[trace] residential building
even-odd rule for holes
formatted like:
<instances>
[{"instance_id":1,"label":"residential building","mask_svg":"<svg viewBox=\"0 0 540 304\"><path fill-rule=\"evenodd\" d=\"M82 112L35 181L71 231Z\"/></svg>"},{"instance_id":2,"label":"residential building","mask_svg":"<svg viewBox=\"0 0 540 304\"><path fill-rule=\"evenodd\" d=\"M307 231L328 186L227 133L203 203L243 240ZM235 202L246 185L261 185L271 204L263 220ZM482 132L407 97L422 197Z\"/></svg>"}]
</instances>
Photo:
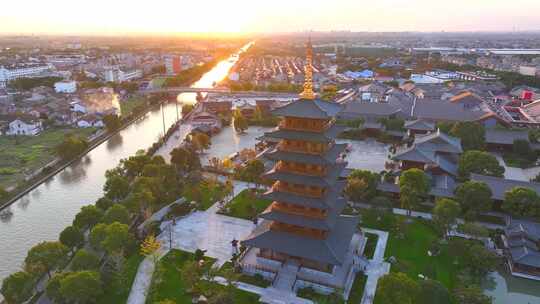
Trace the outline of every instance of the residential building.
<instances>
[{"instance_id":1,"label":"residential building","mask_svg":"<svg viewBox=\"0 0 540 304\"><path fill-rule=\"evenodd\" d=\"M94 127L101 128L105 126L105 125L101 117L98 116L93 114L89 114L79 118L76 123L76 124L79 128L83 128Z\"/></svg>"},{"instance_id":2,"label":"residential building","mask_svg":"<svg viewBox=\"0 0 540 304\"><path fill-rule=\"evenodd\" d=\"M42 123L40 119L30 115L20 115L15 117L9 122L8 127L7 135L27 135L34 136L40 133L43 129Z\"/></svg>"},{"instance_id":3,"label":"residential building","mask_svg":"<svg viewBox=\"0 0 540 304\"><path fill-rule=\"evenodd\" d=\"M166 73L170 75L175 75L179 74L182 70L182 56L176 55L170 55L165 58L165 61Z\"/></svg>"},{"instance_id":4,"label":"residential building","mask_svg":"<svg viewBox=\"0 0 540 304\"><path fill-rule=\"evenodd\" d=\"M105 81L110 82L122 82L134 80L142 78L143 75L142 70L138 69L129 70L115 69L109 69L104 72L104 75Z\"/></svg>"},{"instance_id":5,"label":"residential building","mask_svg":"<svg viewBox=\"0 0 540 304\"><path fill-rule=\"evenodd\" d=\"M36 77L50 70L51 66L47 64L35 63L23 63L7 66L0 66L0 87L5 87L9 81L15 80L21 78L27 78Z\"/></svg>"},{"instance_id":6,"label":"residential building","mask_svg":"<svg viewBox=\"0 0 540 304\"><path fill-rule=\"evenodd\" d=\"M522 75L535 77L536 76L538 71L539 71L538 67L534 66L525 66L523 65L519 67L519 73Z\"/></svg>"},{"instance_id":7,"label":"residential building","mask_svg":"<svg viewBox=\"0 0 540 304\"><path fill-rule=\"evenodd\" d=\"M512 275L518 277L537 280L540 280L540 251L539 247L540 241L540 223L525 219L511 219L508 222L503 234L502 239L504 247L504 254L506 258L508 266Z\"/></svg>"},{"instance_id":8,"label":"residential building","mask_svg":"<svg viewBox=\"0 0 540 304\"><path fill-rule=\"evenodd\" d=\"M73 81L63 81L57 82L54 84L55 90L55 92L60 93L75 93L77 89L77 82L72 80Z\"/></svg>"}]
</instances>

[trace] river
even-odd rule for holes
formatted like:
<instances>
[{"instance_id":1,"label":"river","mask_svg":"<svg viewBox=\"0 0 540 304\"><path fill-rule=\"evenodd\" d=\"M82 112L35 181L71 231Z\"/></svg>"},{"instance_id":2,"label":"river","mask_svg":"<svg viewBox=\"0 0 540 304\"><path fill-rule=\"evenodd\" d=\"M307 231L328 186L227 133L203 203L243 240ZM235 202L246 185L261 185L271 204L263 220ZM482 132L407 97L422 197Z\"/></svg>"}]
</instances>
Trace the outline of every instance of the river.
<instances>
[{"instance_id":1,"label":"river","mask_svg":"<svg viewBox=\"0 0 540 304\"><path fill-rule=\"evenodd\" d=\"M105 171L115 167L121 159L135 154L138 150L146 149L163 134L163 125L161 109L157 109L150 112L143 117L98 146L81 159L63 170L18 200L9 207L14 215L0 223L0 281L11 273L19 270L28 250L37 243L48 240L57 240L59 234L65 227L70 225L82 206L94 203L102 194L102 188L105 181ZM193 84L194 87L210 87L227 76L229 71L238 60L237 54L220 62L211 70L202 76L200 80ZM165 124L167 128L177 121L176 104L166 104L163 108ZM195 103L195 94L180 94L177 102ZM252 44L248 44L242 48L240 52L247 49Z\"/></svg>"}]
</instances>

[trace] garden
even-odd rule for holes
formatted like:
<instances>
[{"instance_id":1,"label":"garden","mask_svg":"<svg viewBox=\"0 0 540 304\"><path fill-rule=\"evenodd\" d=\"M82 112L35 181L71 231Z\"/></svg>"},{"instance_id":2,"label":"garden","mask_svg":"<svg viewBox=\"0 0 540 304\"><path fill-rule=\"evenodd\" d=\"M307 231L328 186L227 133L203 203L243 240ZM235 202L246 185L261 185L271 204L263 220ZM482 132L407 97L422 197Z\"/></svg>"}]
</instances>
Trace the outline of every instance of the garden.
<instances>
[{"instance_id":1,"label":"garden","mask_svg":"<svg viewBox=\"0 0 540 304\"><path fill-rule=\"evenodd\" d=\"M245 189L236 196L226 205L224 207L220 214L222 214L234 217L250 220L254 218L263 211L271 204L270 200L259 198L263 191L264 190Z\"/></svg>"}]
</instances>

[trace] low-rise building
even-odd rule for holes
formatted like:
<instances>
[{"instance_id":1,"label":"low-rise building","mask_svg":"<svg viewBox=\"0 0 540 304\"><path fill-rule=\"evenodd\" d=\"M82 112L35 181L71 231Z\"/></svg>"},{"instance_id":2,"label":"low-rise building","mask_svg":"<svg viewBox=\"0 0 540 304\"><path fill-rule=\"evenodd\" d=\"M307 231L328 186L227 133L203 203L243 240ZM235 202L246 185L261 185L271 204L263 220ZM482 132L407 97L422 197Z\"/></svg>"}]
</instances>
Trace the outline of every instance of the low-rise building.
<instances>
[{"instance_id":1,"label":"low-rise building","mask_svg":"<svg viewBox=\"0 0 540 304\"><path fill-rule=\"evenodd\" d=\"M539 247L540 241L540 223L534 222L530 220L520 219L510 219L502 237L504 248L504 253L507 260L507 263L512 275L515 276L529 279L540 280L540 251Z\"/></svg>"},{"instance_id":2,"label":"low-rise building","mask_svg":"<svg viewBox=\"0 0 540 304\"><path fill-rule=\"evenodd\" d=\"M40 133L43 129L42 123L40 119L30 115L20 115L15 117L9 122L8 127L7 135L25 135L34 136Z\"/></svg>"},{"instance_id":3,"label":"low-rise building","mask_svg":"<svg viewBox=\"0 0 540 304\"><path fill-rule=\"evenodd\" d=\"M55 90L55 92L60 93L75 93L77 89L77 85L76 81L59 81L61 82L57 82L54 84Z\"/></svg>"},{"instance_id":4,"label":"low-rise building","mask_svg":"<svg viewBox=\"0 0 540 304\"><path fill-rule=\"evenodd\" d=\"M51 65L38 63L23 63L7 66L0 66L0 87L5 87L9 81L15 80L21 78L28 78L35 77L39 76L45 72L49 71L51 69Z\"/></svg>"},{"instance_id":5,"label":"low-rise building","mask_svg":"<svg viewBox=\"0 0 540 304\"><path fill-rule=\"evenodd\" d=\"M93 114L89 114L79 118L76 123L76 125L80 128L96 127L100 128L105 126L103 121L101 117Z\"/></svg>"}]
</instances>

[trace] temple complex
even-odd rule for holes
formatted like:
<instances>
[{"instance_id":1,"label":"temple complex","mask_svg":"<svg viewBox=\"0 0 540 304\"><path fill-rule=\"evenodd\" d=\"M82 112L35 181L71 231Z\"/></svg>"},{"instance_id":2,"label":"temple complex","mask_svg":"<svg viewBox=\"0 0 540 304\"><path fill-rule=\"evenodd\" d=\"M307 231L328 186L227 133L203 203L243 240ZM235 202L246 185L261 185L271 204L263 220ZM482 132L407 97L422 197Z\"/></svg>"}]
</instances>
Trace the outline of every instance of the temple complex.
<instances>
[{"instance_id":1,"label":"temple complex","mask_svg":"<svg viewBox=\"0 0 540 304\"><path fill-rule=\"evenodd\" d=\"M283 118L276 129L265 134L265 137L279 140L279 144L266 153L266 158L275 161L274 167L263 175L264 179L273 181L273 185L262 197L274 201L259 217L262 221L248 237L240 243L248 249L240 258L240 264L247 273L260 273L280 287L296 289L310 286L325 292L344 288L353 275L353 262L356 250L361 242L362 237L357 232L358 217L340 215L347 202L341 195L346 182L337 180L347 164L342 157L346 144L335 144L335 138L344 128L335 124L335 116L342 108L337 104L316 99L312 84L311 72L312 56L311 44L308 42L304 91L299 99L274 110L273 114Z\"/></svg>"}]
</instances>

